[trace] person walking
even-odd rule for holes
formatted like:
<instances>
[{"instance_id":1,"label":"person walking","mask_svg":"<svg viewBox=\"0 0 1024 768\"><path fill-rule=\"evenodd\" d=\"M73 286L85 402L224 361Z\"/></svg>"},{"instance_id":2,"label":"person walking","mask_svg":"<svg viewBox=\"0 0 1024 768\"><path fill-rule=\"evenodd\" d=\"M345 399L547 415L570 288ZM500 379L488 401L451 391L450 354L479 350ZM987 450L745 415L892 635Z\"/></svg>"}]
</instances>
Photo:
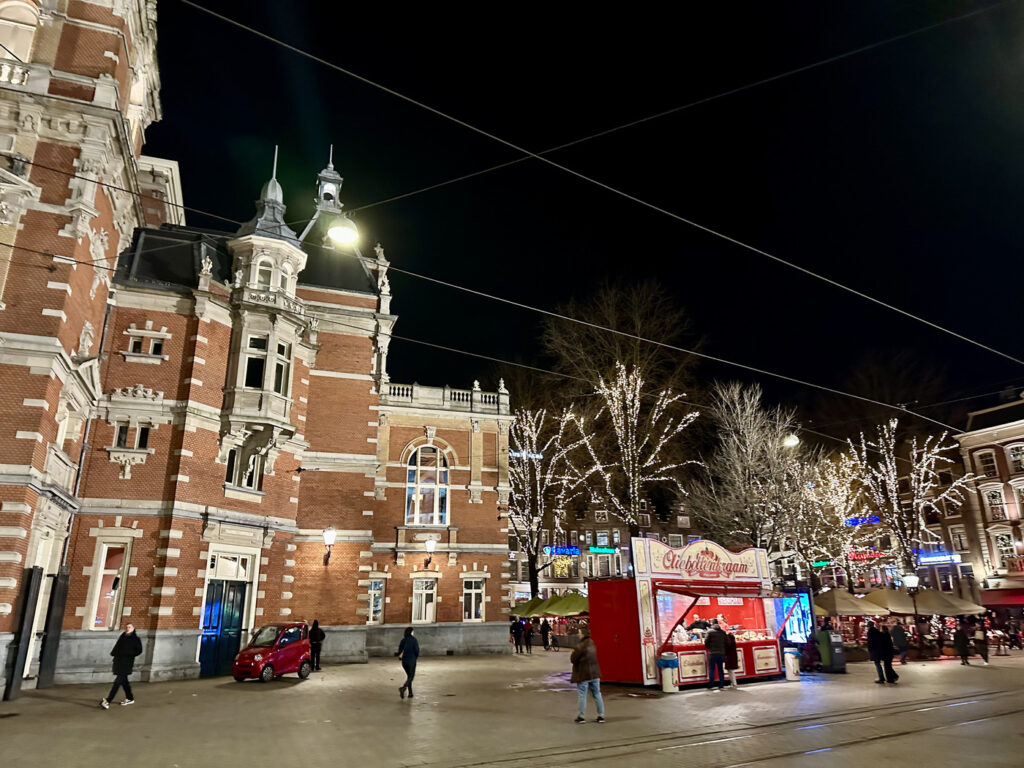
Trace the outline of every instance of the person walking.
<instances>
[{"instance_id":1,"label":"person walking","mask_svg":"<svg viewBox=\"0 0 1024 768\"><path fill-rule=\"evenodd\" d=\"M882 629L882 659L886 683L895 684L898 682L899 676L893 668L892 663L895 653L894 642L887 624L883 624Z\"/></svg>"},{"instance_id":2,"label":"person walking","mask_svg":"<svg viewBox=\"0 0 1024 768\"><path fill-rule=\"evenodd\" d=\"M909 638L902 624L897 622L891 631L891 635L895 651L899 656L901 665L907 665L906 658L909 646Z\"/></svg>"},{"instance_id":3,"label":"person walking","mask_svg":"<svg viewBox=\"0 0 1024 768\"><path fill-rule=\"evenodd\" d=\"M314 619L312 626L309 633L309 637L311 656L311 663L315 671L321 671L321 666L320 661L323 642L326 636L324 631L320 628L318 619Z\"/></svg>"},{"instance_id":4,"label":"person walking","mask_svg":"<svg viewBox=\"0 0 1024 768\"><path fill-rule=\"evenodd\" d=\"M532 644L534 632L534 626L532 621L527 621L523 631L523 636L526 652L527 653L532 655Z\"/></svg>"},{"instance_id":5,"label":"person walking","mask_svg":"<svg viewBox=\"0 0 1024 768\"><path fill-rule=\"evenodd\" d=\"M874 663L876 669L877 675L876 683L884 685L886 681L883 669L883 660L886 649L886 642L881 631L877 627L874 621L868 620L867 646L870 660Z\"/></svg>"},{"instance_id":6,"label":"person walking","mask_svg":"<svg viewBox=\"0 0 1024 768\"><path fill-rule=\"evenodd\" d=\"M717 620L712 621L703 642L709 654L709 690L715 690L714 685L716 672L718 677L718 692L724 688L724 668L726 648L726 635L720 627Z\"/></svg>"},{"instance_id":7,"label":"person walking","mask_svg":"<svg viewBox=\"0 0 1024 768\"><path fill-rule=\"evenodd\" d=\"M967 635L965 624L962 623L957 626L953 636L953 645L956 653L961 659L961 665L969 665L968 659L969 653L969 639Z\"/></svg>"},{"instance_id":8,"label":"person walking","mask_svg":"<svg viewBox=\"0 0 1024 768\"><path fill-rule=\"evenodd\" d=\"M395 655L400 658L403 669L406 674L406 680L399 689L400 696L403 700L407 694L410 699L414 697L412 685L415 675L417 662L420 651L418 640L414 636L413 626L406 628L402 639Z\"/></svg>"},{"instance_id":9,"label":"person walking","mask_svg":"<svg viewBox=\"0 0 1024 768\"><path fill-rule=\"evenodd\" d=\"M975 650L983 659L983 665L989 666L988 655L988 646L987 633L985 627L984 619L976 625L973 635L973 639Z\"/></svg>"},{"instance_id":10,"label":"person walking","mask_svg":"<svg viewBox=\"0 0 1024 768\"><path fill-rule=\"evenodd\" d=\"M551 628L548 620L544 618L540 626L540 632L544 649L546 651L550 650L550 632Z\"/></svg>"},{"instance_id":11,"label":"person walking","mask_svg":"<svg viewBox=\"0 0 1024 768\"><path fill-rule=\"evenodd\" d=\"M735 636L730 628L726 628L724 667L729 677L731 690L738 690L738 685L736 677L736 671L739 667L738 650Z\"/></svg>"},{"instance_id":12,"label":"person walking","mask_svg":"<svg viewBox=\"0 0 1024 768\"><path fill-rule=\"evenodd\" d=\"M523 653L523 637L524 631L522 623L519 619L514 619L511 624L510 631L514 641L515 648L515 652L519 654Z\"/></svg>"},{"instance_id":13,"label":"person walking","mask_svg":"<svg viewBox=\"0 0 1024 768\"><path fill-rule=\"evenodd\" d=\"M596 646L590 635L589 628L585 627L581 629L582 638L573 651L570 658L572 665L571 683L577 683L578 699L578 714L574 722L580 724L585 723L585 714L588 690L595 702L597 713L596 723L605 723L604 710L604 704L600 689L600 671Z\"/></svg>"},{"instance_id":14,"label":"person walking","mask_svg":"<svg viewBox=\"0 0 1024 768\"><path fill-rule=\"evenodd\" d=\"M115 680L107 697L101 700L100 706L107 710L120 688L124 689L125 697L120 706L126 706L135 703L130 683L128 679L133 670L134 659L142 653L142 643L136 632L133 624L128 623L125 629L116 642L110 654L113 658L112 672L115 676Z\"/></svg>"}]
</instances>

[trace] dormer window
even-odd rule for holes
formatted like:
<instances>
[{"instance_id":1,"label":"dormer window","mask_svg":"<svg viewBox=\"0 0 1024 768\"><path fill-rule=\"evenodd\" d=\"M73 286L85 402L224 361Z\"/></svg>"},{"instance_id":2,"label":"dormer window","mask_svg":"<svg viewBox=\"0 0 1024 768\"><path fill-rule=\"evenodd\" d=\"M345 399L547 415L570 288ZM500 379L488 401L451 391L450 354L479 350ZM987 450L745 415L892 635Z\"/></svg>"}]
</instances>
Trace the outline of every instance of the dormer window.
<instances>
[{"instance_id":1,"label":"dormer window","mask_svg":"<svg viewBox=\"0 0 1024 768\"><path fill-rule=\"evenodd\" d=\"M257 272L257 287L263 290L270 290L272 285L273 271L272 267L265 263L259 265Z\"/></svg>"}]
</instances>

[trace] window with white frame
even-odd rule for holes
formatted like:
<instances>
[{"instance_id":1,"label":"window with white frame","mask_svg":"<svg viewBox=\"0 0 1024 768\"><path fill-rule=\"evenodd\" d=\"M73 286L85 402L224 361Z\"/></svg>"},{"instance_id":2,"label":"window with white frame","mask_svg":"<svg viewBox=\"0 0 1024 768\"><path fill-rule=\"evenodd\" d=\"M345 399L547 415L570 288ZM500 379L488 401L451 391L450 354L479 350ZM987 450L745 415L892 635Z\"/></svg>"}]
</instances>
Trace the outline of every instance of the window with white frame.
<instances>
[{"instance_id":1,"label":"window with white frame","mask_svg":"<svg viewBox=\"0 0 1024 768\"><path fill-rule=\"evenodd\" d=\"M96 559L93 564L91 587L93 593L91 598L89 615L87 625L90 629L101 630L118 629L122 615L125 590L125 578L128 573L128 567L130 556L130 543L126 541L104 541L99 544Z\"/></svg>"},{"instance_id":2,"label":"window with white frame","mask_svg":"<svg viewBox=\"0 0 1024 768\"><path fill-rule=\"evenodd\" d=\"M244 387L248 388L259 389L263 388L267 362L268 340L267 335L248 335L244 359Z\"/></svg>"},{"instance_id":3,"label":"window with white frame","mask_svg":"<svg viewBox=\"0 0 1024 768\"><path fill-rule=\"evenodd\" d=\"M246 581L250 580L252 558L248 555L222 552L212 552L209 557L206 576L210 578L239 581Z\"/></svg>"},{"instance_id":4,"label":"window with white frame","mask_svg":"<svg viewBox=\"0 0 1024 768\"><path fill-rule=\"evenodd\" d=\"M263 261L257 266L256 277L256 287L262 290L268 290L272 287L273 273L273 267L271 263Z\"/></svg>"},{"instance_id":5,"label":"window with white frame","mask_svg":"<svg viewBox=\"0 0 1024 768\"><path fill-rule=\"evenodd\" d=\"M599 546L605 547L609 546L609 530L597 530L596 533L596 545Z\"/></svg>"},{"instance_id":6,"label":"window with white frame","mask_svg":"<svg viewBox=\"0 0 1024 768\"><path fill-rule=\"evenodd\" d=\"M1015 488L1018 511L1018 517L1024 517L1024 486L1019 486Z\"/></svg>"},{"instance_id":7,"label":"window with white frame","mask_svg":"<svg viewBox=\"0 0 1024 768\"><path fill-rule=\"evenodd\" d=\"M275 361L273 390L275 393L287 396L289 392L289 375L291 367L291 345L283 342L276 343L276 354Z\"/></svg>"},{"instance_id":8,"label":"window with white frame","mask_svg":"<svg viewBox=\"0 0 1024 768\"><path fill-rule=\"evenodd\" d=\"M598 510L594 512L595 516L595 522L600 523L607 523L609 518L608 517L608 510Z\"/></svg>"},{"instance_id":9,"label":"window with white frame","mask_svg":"<svg viewBox=\"0 0 1024 768\"><path fill-rule=\"evenodd\" d=\"M13 0L0 4L0 42L3 46L0 50L0 59L25 62L29 61L35 32L39 22L40 13L37 2L26 0ZM17 84L16 75L9 75L9 79Z\"/></svg>"},{"instance_id":10,"label":"window with white frame","mask_svg":"<svg viewBox=\"0 0 1024 768\"><path fill-rule=\"evenodd\" d=\"M1001 488L988 488L983 491L985 503L988 508L991 520L1006 520L1007 516L1004 496Z\"/></svg>"},{"instance_id":11,"label":"window with white frame","mask_svg":"<svg viewBox=\"0 0 1024 768\"><path fill-rule=\"evenodd\" d=\"M518 536L513 532L508 533L508 548L510 552L515 552L519 550L519 545Z\"/></svg>"},{"instance_id":12,"label":"window with white frame","mask_svg":"<svg viewBox=\"0 0 1024 768\"><path fill-rule=\"evenodd\" d=\"M994 453L988 450L987 452L976 454L976 458L979 470L979 474L989 477L997 477L997 467Z\"/></svg>"},{"instance_id":13,"label":"window with white frame","mask_svg":"<svg viewBox=\"0 0 1024 768\"><path fill-rule=\"evenodd\" d=\"M574 530L569 532L569 537L570 545L575 546L579 546L579 532Z\"/></svg>"},{"instance_id":14,"label":"window with white frame","mask_svg":"<svg viewBox=\"0 0 1024 768\"><path fill-rule=\"evenodd\" d=\"M641 514L638 514L638 523L639 527L650 527L650 515L645 513Z\"/></svg>"},{"instance_id":15,"label":"window with white frame","mask_svg":"<svg viewBox=\"0 0 1024 768\"><path fill-rule=\"evenodd\" d=\"M959 507L945 500L943 500L940 504L944 512L945 518L958 517L962 514Z\"/></svg>"},{"instance_id":16,"label":"window with white frame","mask_svg":"<svg viewBox=\"0 0 1024 768\"><path fill-rule=\"evenodd\" d=\"M412 612L412 623L431 623L435 622L436 611L437 583L436 579L424 578L413 579Z\"/></svg>"},{"instance_id":17,"label":"window with white frame","mask_svg":"<svg viewBox=\"0 0 1024 768\"><path fill-rule=\"evenodd\" d=\"M1017 553L1012 534L998 534L994 537L998 554L1003 565L1006 566L1008 560L1016 557Z\"/></svg>"},{"instance_id":18,"label":"window with white frame","mask_svg":"<svg viewBox=\"0 0 1024 768\"><path fill-rule=\"evenodd\" d=\"M597 577L608 577L611 575L612 561L612 555L603 554L597 556Z\"/></svg>"},{"instance_id":19,"label":"window with white frame","mask_svg":"<svg viewBox=\"0 0 1024 768\"><path fill-rule=\"evenodd\" d=\"M690 517L687 515L677 515L677 527L686 529L690 528Z\"/></svg>"},{"instance_id":20,"label":"window with white frame","mask_svg":"<svg viewBox=\"0 0 1024 768\"><path fill-rule=\"evenodd\" d=\"M587 530L585 533L585 545L589 547L593 545L594 543L593 535L593 531Z\"/></svg>"},{"instance_id":21,"label":"window with white frame","mask_svg":"<svg viewBox=\"0 0 1024 768\"><path fill-rule=\"evenodd\" d=\"M668 534L668 543L670 547L677 548L682 547L683 543L683 536L680 534Z\"/></svg>"},{"instance_id":22,"label":"window with white frame","mask_svg":"<svg viewBox=\"0 0 1024 768\"><path fill-rule=\"evenodd\" d=\"M423 446L412 452L410 456L407 469L406 525L448 525L448 466L444 454L435 446Z\"/></svg>"},{"instance_id":23,"label":"window with white frame","mask_svg":"<svg viewBox=\"0 0 1024 768\"><path fill-rule=\"evenodd\" d=\"M379 624L383 623L383 616L385 600L385 579L371 579L369 583L368 592L368 611L367 624Z\"/></svg>"},{"instance_id":24,"label":"window with white frame","mask_svg":"<svg viewBox=\"0 0 1024 768\"><path fill-rule=\"evenodd\" d=\"M964 552L968 550L968 543L965 529L961 527L954 527L949 529L950 540L952 547L955 552Z\"/></svg>"},{"instance_id":25,"label":"window with white frame","mask_svg":"<svg viewBox=\"0 0 1024 768\"><path fill-rule=\"evenodd\" d=\"M484 600L485 592L483 579L463 579L463 621L484 621Z\"/></svg>"},{"instance_id":26,"label":"window with white frame","mask_svg":"<svg viewBox=\"0 0 1024 768\"><path fill-rule=\"evenodd\" d=\"M1007 451L1011 472L1015 473L1024 472L1024 444L1010 446Z\"/></svg>"},{"instance_id":27,"label":"window with white frame","mask_svg":"<svg viewBox=\"0 0 1024 768\"><path fill-rule=\"evenodd\" d=\"M542 547L550 545L550 531L547 529L542 529L540 532L541 536L540 541Z\"/></svg>"},{"instance_id":28,"label":"window with white frame","mask_svg":"<svg viewBox=\"0 0 1024 768\"><path fill-rule=\"evenodd\" d=\"M258 491L262 491L262 487L264 471L264 457L254 451L245 456L241 449L236 448L229 451L227 459L225 479L226 484L241 488Z\"/></svg>"},{"instance_id":29,"label":"window with white frame","mask_svg":"<svg viewBox=\"0 0 1024 768\"><path fill-rule=\"evenodd\" d=\"M612 529L612 541L613 545L618 546L621 542L621 533L619 529Z\"/></svg>"}]
</instances>

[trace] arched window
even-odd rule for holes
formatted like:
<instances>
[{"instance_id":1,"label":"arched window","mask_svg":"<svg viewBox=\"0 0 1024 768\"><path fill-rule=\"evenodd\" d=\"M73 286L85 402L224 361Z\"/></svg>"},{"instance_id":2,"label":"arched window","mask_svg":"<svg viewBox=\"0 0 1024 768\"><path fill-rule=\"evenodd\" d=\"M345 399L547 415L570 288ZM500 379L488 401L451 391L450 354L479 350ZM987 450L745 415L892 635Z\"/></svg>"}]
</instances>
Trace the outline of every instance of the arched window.
<instances>
[{"instance_id":1,"label":"arched window","mask_svg":"<svg viewBox=\"0 0 1024 768\"><path fill-rule=\"evenodd\" d=\"M0 0L0 42L4 47L0 49L0 59L17 59L23 62L29 62L33 39L39 19L39 11L35 4L26 0Z\"/></svg>"},{"instance_id":2,"label":"arched window","mask_svg":"<svg viewBox=\"0 0 1024 768\"><path fill-rule=\"evenodd\" d=\"M406 525L447 525L448 477L448 468L446 459L437 447L428 445L419 448L410 455L407 470Z\"/></svg>"},{"instance_id":3,"label":"arched window","mask_svg":"<svg viewBox=\"0 0 1024 768\"><path fill-rule=\"evenodd\" d=\"M1015 444L1007 447L1007 454L1011 473L1017 473L1024 472L1024 444Z\"/></svg>"},{"instance_id":4,"label":"arched window","mask_svg":"<svg viewBox=\"0 0 1024 768\"><path fill-rule=\"evenodd\" d=\"M268 290L272 287L273 267L269 262L260 262L257 267L257 277L256 281L258 289Z\"/></svg>"}]
</instances>

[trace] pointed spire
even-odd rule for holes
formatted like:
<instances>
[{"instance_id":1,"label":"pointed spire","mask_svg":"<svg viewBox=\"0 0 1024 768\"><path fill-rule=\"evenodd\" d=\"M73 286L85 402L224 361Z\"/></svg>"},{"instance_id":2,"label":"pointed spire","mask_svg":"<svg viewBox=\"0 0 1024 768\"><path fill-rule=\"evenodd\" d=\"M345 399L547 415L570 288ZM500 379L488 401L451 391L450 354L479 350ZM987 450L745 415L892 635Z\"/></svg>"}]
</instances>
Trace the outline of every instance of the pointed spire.
<instances>
[{"instance_id":1,"label":"pointed spire","mask_svg":"<svg viewBox=\"0 0 1024 768\"><path fill-rule=\"evenodd\" d=\"M329 158L328 169L334 169L333 162L333 144L331 144L329 148Z\"/></svg>"},{"instance_id":2,"label":"pointed spire","mask_svg":"<svg viewBox=\"0 0 1024 768\"><path fill-rule=\"evenodd\" d=\"M238 231L238 235L255 234L282 238L293 241L297 239L295 232L288 227L284 220L284 215L286 208L283 201L283 189L276 178L279 149L275 144L271 179L265 183L261 191L260 198L256 202L257 213L254 219L247 223Z\"/></svg>"},{"instance_id":3,"label":"pointed spire","mask_svg":"<svg viewBox=\"0 0 1024 768\"><path fill-rule=\"evenodd\" d=\"M278 160L278 156L279 146L275 144L274 151L274 156L272 172L272 179L276 181L276 176Z\"/></svg>"}]
</instances>

